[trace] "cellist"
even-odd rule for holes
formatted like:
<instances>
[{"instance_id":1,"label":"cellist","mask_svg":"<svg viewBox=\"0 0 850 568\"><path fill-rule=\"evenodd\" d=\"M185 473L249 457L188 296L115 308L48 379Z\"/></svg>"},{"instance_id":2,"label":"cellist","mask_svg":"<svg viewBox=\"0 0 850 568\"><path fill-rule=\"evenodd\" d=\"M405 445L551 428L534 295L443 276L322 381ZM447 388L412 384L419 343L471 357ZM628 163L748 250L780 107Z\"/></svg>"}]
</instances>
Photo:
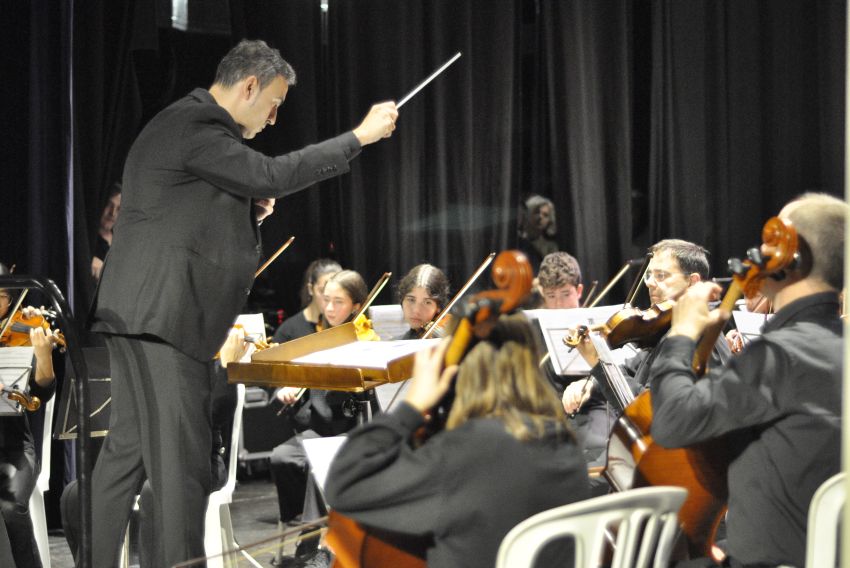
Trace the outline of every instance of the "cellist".
<instances>
[{"instance_id":1,"label":"cellist","mask_svg":"<svg viewBox=\"0 0 850 568\"><path fill-rule=\"evenodd\" d=\"M520 521L540 511L589 497L586 465L555 394L537 369L539 358L531 328L522 314L500 316L489 336L474 347L458 366L442 369L449 338L439 346L417 353L412 380L402 404L349 433L348 440L333 461L326 485L326 497L331 508L373 528L390 530L407 535L434 538L426 553L429 567L493 568L501 539ZM455 395L446 428L416 448L413 435L424 422L424 414L439 401L454 380Z\"/></svg>"},{"instance_id":2,"label":"cellist","mask_svg":"<svg viewBox=\"0 0 850 568\"><path fill-rule=\"evenodd\" d=\"M795 230L799 242L795 262L780 273L761 280L760 292L772 302L777 313L764 326L762 335L748 344L733 361L696 381L690 365L697 339L710 324L730 315L708 309L708 300L720 290L713 284L696 284L677 300L669 336L657 349L660 355L650 374L653 414L652 434L656 442L668 447L684 447L727 434L735 456L728 469L728 565L736 568L785 565L804 566L807 514L812 495L821 483L840 470L842 354L842 326L839 315L838 291L843 287L844 224L850 209L846 202L823 194L807 194L785 205L778 218ZM771 252L763 245L762 254Z\"/></svg>"},{"instance_id":3,"label":"cellist","mask_svg":"<svg viewBox=\"0 0 850 568\"><path fill-rule=\"evenodd\" d=\"M37 548L29 510L29 501L39 473L39 463L28 415L24 414L0 417L0 506L2 517L0 524L0 565L14 567L42 567L42 562ZM29 342L34 350L34 362L28 385L30 395L37 397L43 403L50 399L55 391L55 377L52 358L54 331L35 327L29 333ZM0 289L0 322L12 317L15 297L10 290ZM9 274L7 267L0 262L0 276ZM25 315L31 316L37 311L29 306Z\"/></svg>"}]
</instances>

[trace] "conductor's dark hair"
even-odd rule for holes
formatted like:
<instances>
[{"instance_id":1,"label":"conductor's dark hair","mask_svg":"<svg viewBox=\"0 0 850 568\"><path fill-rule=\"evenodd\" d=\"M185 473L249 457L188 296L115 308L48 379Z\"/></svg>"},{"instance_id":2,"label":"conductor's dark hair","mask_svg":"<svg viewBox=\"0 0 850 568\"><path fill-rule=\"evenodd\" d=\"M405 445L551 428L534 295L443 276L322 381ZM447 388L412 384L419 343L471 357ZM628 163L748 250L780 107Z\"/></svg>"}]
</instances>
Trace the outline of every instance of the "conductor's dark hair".
<instances>
[{"instance_id":1,"label":"conductor's dark hair","mask_svg":"<svg viewBox=\"0 0 850 568\"><path fill-rule=\"evenodd\" d=\"M284 60L278 50L270 47L263 40L242 40L226 54L219 64L215 76L215 84L225 87L230 87L242 80L252 75L257 77L260 89L266 88L277 76L282 76L290 87L296 85L296 74L290 64Z\"/></svg>"}]
</instances>

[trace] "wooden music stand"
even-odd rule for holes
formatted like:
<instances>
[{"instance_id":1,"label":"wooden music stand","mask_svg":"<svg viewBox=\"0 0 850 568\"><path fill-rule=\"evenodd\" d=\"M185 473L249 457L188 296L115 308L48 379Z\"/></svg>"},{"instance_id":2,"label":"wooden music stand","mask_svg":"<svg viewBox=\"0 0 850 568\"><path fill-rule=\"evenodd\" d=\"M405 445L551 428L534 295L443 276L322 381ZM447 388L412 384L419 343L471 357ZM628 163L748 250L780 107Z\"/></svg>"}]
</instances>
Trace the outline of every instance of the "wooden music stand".
<instances>
[{"instance_id":1,"label":"wooden music stand","mask_svg":"<svg viewBox=\"0 0 850 568\"><path fill-rule=\"evenodd\" d=\"M415 352L434 344L440 340L358 342L354 324L350 322L255 353L250 363L230 363L227 368L229 382L272 387L281 387L285 386L343 391L356 393L370 390L381 384L399 382L411 377ZM371 358L368 362L360 357L351 357L359 352L368 352Z\"/></svg>"}]
</instances>

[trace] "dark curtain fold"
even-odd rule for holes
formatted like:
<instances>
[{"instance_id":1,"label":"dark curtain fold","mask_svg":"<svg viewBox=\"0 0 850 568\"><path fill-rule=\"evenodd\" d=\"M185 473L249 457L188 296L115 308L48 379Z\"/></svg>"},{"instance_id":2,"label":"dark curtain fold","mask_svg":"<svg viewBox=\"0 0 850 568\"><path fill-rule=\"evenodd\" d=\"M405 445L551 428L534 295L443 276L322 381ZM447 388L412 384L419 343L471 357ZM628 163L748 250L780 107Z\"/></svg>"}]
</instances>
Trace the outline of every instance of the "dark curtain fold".
<instances>
[{"instance_id":1,"label":"dark curtain fold","mask_svg":"<svg viewBox=\"0 0 850 568\"><path fill-rule=\"evenodd\" d=\"M551 196L558 214L560 248L575 255L581 264L585 281L599 280L601 288L625 260L641 253L632 240L633 226L641 221L634 218L631 203L633 186L632 147L633 81L633 16L631 4L615 1L587 2L564 2L549 0L541 2L540 18L542 37L539 54L543 68L542 79L545 88L535 109L543 118L537 126L535 162L530 175L538 177L537 183L526 189ZM614 303L621 301L623 294L612 294L605 299ZM548 179L540 179L541 173L548 174Z\"/></svg>"},{"instance_id":2,"label":"dark curtain fold","mask_svg":"<svg viewBox=\"0 0 850 568\"><path fill-rule=\"evenodd\" d=\"M772 2L683 2L660 0L653 3L653 58L650 174L648 188L651 240L678 236L704 245L712 252L715 271L723 273L728 256L739 256L759 239L762 223L792 197L810 189L842 195L842 159L836 151L843 146L843 133L844 3L794 1Z\"/></svg>"}]
</instances>

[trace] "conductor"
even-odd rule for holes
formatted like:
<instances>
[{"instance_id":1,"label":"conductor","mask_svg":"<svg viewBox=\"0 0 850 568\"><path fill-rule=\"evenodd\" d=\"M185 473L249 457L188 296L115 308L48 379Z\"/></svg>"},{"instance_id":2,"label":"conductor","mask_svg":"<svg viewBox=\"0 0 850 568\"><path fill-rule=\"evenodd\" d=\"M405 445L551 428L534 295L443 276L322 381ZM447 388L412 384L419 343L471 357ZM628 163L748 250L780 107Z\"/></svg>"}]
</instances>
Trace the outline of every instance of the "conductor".
<instances>
[{"instance_id":1,"label":"conductor","mask_svg":"<svg viewBox=\"0 0 850 568\"><path fill-rule=\"evenodd\" d=\"M128 154L123 177L122 214L115 227L112 247L106 259L91 315L91 329L104 335L109 352L112 377L112 406L109 431L92 476L93 566L115 566L133 500L147 476L154 495L152 517L158 532L158 565L165 566L204 555L204 515L211 484L210 460L212 360L250 292L261 251L258 222L272 213L276 200L315 183L349 171L349 163L364 146L391 135L398 115L394 101L376 104L354 130L293 153L272 157L253 150L243 143L276 122L277 111L297 79L291 66L263 41L241 41L221 61L210 89L197 88L156 115L139 135Z\"/></svg>"}]
</instances>

